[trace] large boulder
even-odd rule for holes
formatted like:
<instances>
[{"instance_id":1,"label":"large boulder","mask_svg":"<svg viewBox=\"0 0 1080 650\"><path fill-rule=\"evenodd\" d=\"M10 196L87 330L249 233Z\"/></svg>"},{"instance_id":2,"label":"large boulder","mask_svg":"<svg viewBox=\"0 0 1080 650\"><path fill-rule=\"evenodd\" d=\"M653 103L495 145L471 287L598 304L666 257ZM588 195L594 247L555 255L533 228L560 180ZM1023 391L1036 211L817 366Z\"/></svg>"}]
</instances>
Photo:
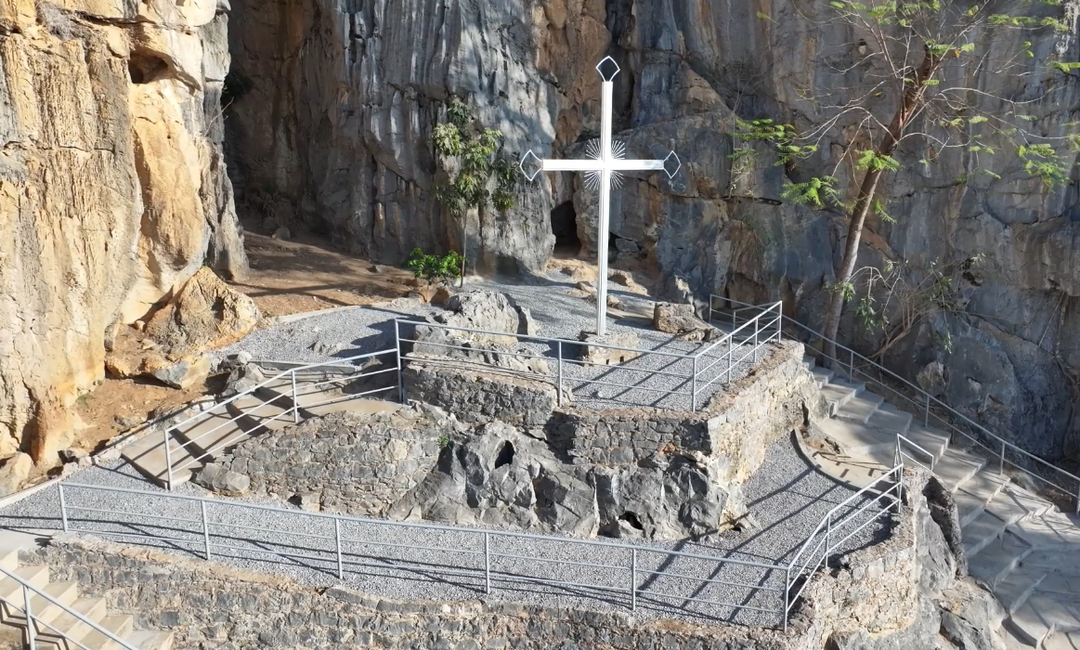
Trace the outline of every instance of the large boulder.
<instances>
[{"instance_id":1,"label":"large boulder","mask_svg":"<svg viewBox=\"0 0 1080 650\"><path fill-rule=\"evenodd\" d=\"M251 332L259 322L260 314L252 299L230 288L209 268L203 267L191 278L167 305L154 314L145 326L145 333L171 354L189 354L196 351L219 347L232 343Z\"/></svg>"},{"instance_id":2,"label":"large boulder","mask_svg":"<svg viewBox=\"0 0 1080 650\"><path fill-rule=\"evenodd\" d=\"M450 296L444 303L446 310L428 318L429 322L456 328L497 332L492 334L422 326L416 328L412 353L415 357L458 358L514 371L549 374L549 366L545 360L532 358L537 352L518 346L517 334L535 334L537 328L530 311L520 307L504 293L485 291L474 291Z\"/></svg>"},{"instance_id":3,"label":"large boulder","mask_svg":"<svg viewBox=\"0 0 1080 650\"><path fill-rule=\"evenodd\" d=\"M0 497L8 496L18 491L27 480L34 463L30 455L20 452L7 459L0 468Z\"/></svg>"},{"instance_id":4,"label":"large boulder","mask_svg":"<svg viewBox=\"0 0 1080 650\"><path fill-rule=\"evenodd\" d=\"M639 338L632 332L608 332L602 336L590 331L582 331L578 337L582 344L578 346L577 355L580 360L590 363L609 365L624 363L640 356L635 350L641 349Z\"/></svg>"},{"instance_id":5,"label":"large boulder","mask_svg":"<svg viewBox=\"0 0 1080 650\"><path fill-rule=\"evenodd\" d=\"M654 307L653 324L655 329L662 332L677 334L682 338L687 339L702 340L711 338L714 328L697 316L694 305L688 304L657 302Z\"/></svg>"},{"instance_id":6,"label":"large boulder","mask_svg":"<svg viewBox=\"0 0 1080 650\"><path fill-rule=\"evenodd\" d=\"M105 360L105 366L111 376L123 378L150 377L170 387L185 389L198 385L206 379L211 369L211 361L204 351L231 343L253 330L259 319L258 309L250 298L231 289L212 270L204 267L191 278L166 306L159 310L144 326L141 337L129 332L116 339Z\"/></svg>"}]
</instances>

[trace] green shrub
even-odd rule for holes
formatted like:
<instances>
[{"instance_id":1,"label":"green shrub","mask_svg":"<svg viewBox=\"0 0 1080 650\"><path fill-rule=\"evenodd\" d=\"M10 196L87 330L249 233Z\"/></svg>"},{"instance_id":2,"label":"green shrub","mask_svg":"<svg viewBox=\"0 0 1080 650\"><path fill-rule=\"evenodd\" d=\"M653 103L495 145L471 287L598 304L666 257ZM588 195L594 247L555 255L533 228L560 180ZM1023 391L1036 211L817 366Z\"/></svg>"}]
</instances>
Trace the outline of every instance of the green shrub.
<instances>
[{"instance_id":1,"label":"green shrub","mask_svg":"<svg viewBox=\"0 0 1080 650\"><path fill-rule=\"evenodd\" d=\"M414 248L405 266L413 272L416 277L430 282L443 281L460 277L462 265L465 260L458 252L452 251L443 256L425 253L419 248Z\"/></svg>"}]
</instances>

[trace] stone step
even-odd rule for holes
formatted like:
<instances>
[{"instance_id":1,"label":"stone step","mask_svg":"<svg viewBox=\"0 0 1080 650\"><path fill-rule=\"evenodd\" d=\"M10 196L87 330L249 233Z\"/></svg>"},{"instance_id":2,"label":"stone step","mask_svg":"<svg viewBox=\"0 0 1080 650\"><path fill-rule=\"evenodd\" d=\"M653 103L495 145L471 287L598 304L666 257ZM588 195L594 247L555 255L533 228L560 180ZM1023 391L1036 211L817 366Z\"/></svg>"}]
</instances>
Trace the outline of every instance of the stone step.
<instances>
[{"instance_id":1,"label":"stone step","mask_svg":"<svg viewBox=\"0 0 1080 650\"><path fill-rule=\"evenodd\" d=\"M77 641L87 636L94 629L67 611L62 613L50 620L47 628L40 631L39 636L39 643L46 642L52 642L51 647L66 648L70 646L75 648L74 644L68 644L62 639L66 638ZM96 597L80 597L71 604L70 608L84 617L96 623L104 618L107 614L107 604L104 598Z\"/></svg>"},{"instance_id":2,"label":"stone step","mask_svg":"<svg viewBox=\"0 0 1080 650\"><path fill-rule=\"evenodd\" d=\"M25 583L40 589L49 584L49 573L47 567L41 566L28 566L18 568L11 572ZM23 607L22 586L19 581L3 575L0 581L0 599L12 604L21 609Z\"/></svg>"},{"instance_id":3,"label":"stone step","mask_svg":"<svg viewBox=\"0 0 1080 650\"><path fill-rule=\"evenodd\" d=\"M1067 551L1080 548L1080 531L1071 518L1062 513L1052 511L1037 515L1032 514L1014 523L1014 532L1037 550L1056 550Z\"/></svg>"},{"instance_id":4,"label":"stone step","mask_svg":"<svg viewBox=\"0 0 1080 650\"><path fill-rule=\"evenodd\" d=\"M1004 531L1000 537L988 544L976 553L968 556L969 574L985 582L996 592L998 584L1010 575L1013 571L1032 550L1030 546L1011 533Z\"/></svg>"},{"instance_id":5,"label":"stone step","mask_svg":"<svg viewBox=\"0 0 1080 650\"><path fill-rule=\"evenodd\" d=\"M140 650L172 650L174 643L174 634L170 631L136 631L129 634L124 638L126 642Z\"/></svg>"},{"instance_id":6,"label":"stone step","mask_svg":"<svg viewBox=\"0 0 1080 650\"><path fill-rule=\"evenodd\" d=\"M932 427L925 426L918 422L913 421L910 425L906 433L903 434L905 438L934 455L936 461L942 457L947 451L949 447L949 436L945 433Z\"/></svg>"},{"instance_id":7,"label":"stone step","mask_svg":"<svg viewBox=\"0 0 1080 650\"><path fill-rule=\"evenodd\" d=\"M957 503L961 527L965 526L979 516L998 495L1008 483L1008 479L984 470L965 481L953 492L954 499ZM1020 516L1026 515L1026 510L1022 510ZM1008 521L1007 517L998 515L1002 519ZM1017 521L1018 517L1011 521Z\"/></svg>"},{"instance_id":8,"label":"stone step","mask_svg":"<svg viewBox=\"0 0 1080 650\"><path fill-rule=\"evenodd\" d=\"M834 416L836 418L854 421L859 423L866 424L871 416L877 411L884 401L883 397L869 391L863 390L848 400L836 409Z\"/></svg>"},{"instance_id":9,"label":"stone step","mask_svg":"<svg viewBox=\"0 0 1080 650\"><path fill-rule=\"evenodd\" d=\"M133 632L133 617L129 615L111 615L104 618L97 624L116 637L122 639ZM123 650L123 646L102 632L94 630L78 640L88 647L103 650Z\"/></svg>"},{"instance_id":10,"label":"stone step","mask_svg":"<svg viewBox=\"0 0 1080 650\"><path fill-rule=\"evenodd\" d=\"M828 405L828 412L830 416L835 415L838 409L843 406L865 388L864 384L851 382L840 378L834 377L829 383L823 386L820 390Z\"/></svg>"},{"instance_id":11,"label":"stone step","mask_svg":"<svg viewBox=\"0 0 1080 650\"><path fill-rule=\"evenodd\" d=\"M203 462L195 457L203 453L184 443L192 439L200 439L206 436L220 436L224 432L237 430L236 422L230 422L232 417L224 407L216 407L203 413L193 422L182 427L170 429L168 438L169 452L166 456L164 436L159 433L148 435L124 448L121 455L130 464L143 474L161 486L165 486L168 481L168 461L173 465L173 485L185 483L190 479L193 470L202 466Z\"/></svg>"},{"instance_id":12,"label":"stone step","mask_svg":"<svg viewBox=\"0 0 1080 650\"><path fill-rule=\"evenodd\" d=\"M1045 578L1039 586L1037 592L1049 594L1054 597L1060 602L1076 604L1080 604L1080 576L1072 576L1059 574L1047 574Z\"/></svg>"},{"instance_id":13,"label":"stone step","mask_svg":"<svg viewBox=\"0 0 1080 650\"><path fill-rule=\"evenodd\" d=\"M993 592L1010 616L1020 608L1031 594L1035 591L1046 575L1044 572L1034 572L1023 569L1015 569L999 580L993 588Z\"/></svg>"},{"instance_id":14,"label":"stone step","mask_svg":"<svg viewBox=\"0 0 1080 650\"><path fill-rule=\"evenodd\" d=\"M976 555L983 549L995 541L1006 530L1008 523L987 512L983 512L967 525L961 529L961 535L967 557L972 557Z\"/></svg>"},{"instance_id":15,"label":"stone step","mask_svg":"<svg viewBox=\"0 0 1080 650\"><path fill-rule=\"evenodd\" d=\"M1042 650L1080 650L1080 632L1074 631L1054 631L1043 641Z\"/></svg>"},{"instance_id":16,"label":"stone step","mask_svg":"<svg viewBox=\"0 0 1080 650\"><path fill-rule=\"evenodd\" d=\"M1063 602L1053 594L1045 593L1037 588L1022 606L1011 616L1010 621L1015 629L1022 633L1022 639L1037 646L1043 643L1052 631L1068 632L1080 630L1080 605Z\"/></svg>"},{"instance_id":17,"label":"stone step","mask_svg":"<svg viewBox=\"0 0 1080 650\"><path fill-rule=\"evenodd\" d=\"M934 473L948 490L955 491L957 487L972 477L984 467L986 463L985 459L954 447L949 449L936 463Z\"/></svg>"},{"instance_id":18,"label":"stone step","mask_svg":"<svg viewBox=\"0 0 1080 650\"><path fill-rule=\"evenodd\" d=\"M1037 610L1037 604L1032 602L1036 594L1032 594L1025 602L1012 613L1006 624L1019 640L1033 648L1039 648L1043 640L1051 632L1053 625L1048 619L1047 613Z\"/></svg>"},{"instance_id":19,"label":"stone step","mask_svg":"<svg viewBox=\"0 0 1080 650\"><path fill-rule=\"evenodd\" d=\"M833 418L816 423L821 433L841 448L846 455L857 457L864 457L877 452L885 452L885 456L889 457L888 465L893 466L892 459L896 443L895 433L891 435L887 432L869 427L864 424L849 420Z\"/></svg>"},{"instance_id":20,"label":"stone step","mask_svg":"<svg viewBox=\"0 0 1080 650\"><path fill-rule=\"evenodd\" d=\"M1008 485L1004 492L1008 494L1008 498L1022 506L1032 515L1042 515L1056 509L1052 502L1014 483Z\"/></svg>"},{"instance_id":21,"label":"stone step","mask_svg":"<svg viewBox=\"0 0 1080 650\"><path fill-rule=\"evenodd\" d=\"M813 371L817 368L816 357L809 355L804 355L802 362L804 366L807 370Z\"/></svg>"},{"instance_id":22,"label":"stone step","mask_svg":"<svg viewBox=\"0 0 1080 650\"><path fill-rule=\"evenodd\" d=\"M828 384L834 378L835 374L831 369L817 367L810 369L816 385L819 389Z\"/></svg>"},{"instance_id":23,"label":"stone step","mask_svg":"<svg viewBox=\"0 0 1080 650\"><path fill-rule=\"evenodd\" d=\"M1072 577L1080 577L1080 550L1041 549L1036 547L1024 560L1022 564L1026 570L1033 572L1041 571L1051 575L1062 575Z\"/></svg>"},{"instance_id":24,"label":"stone step","mask_svg":"<svg viewBox=\"0 0 1080 650\"><path fill-rule=\"evenodd\" d=\"M887 402L883 402L878 407L869 417L866 422L870 427L889 432L906 436L912 423L913 417L910 413L901 410Z\"/></svg>"}]
</instances>

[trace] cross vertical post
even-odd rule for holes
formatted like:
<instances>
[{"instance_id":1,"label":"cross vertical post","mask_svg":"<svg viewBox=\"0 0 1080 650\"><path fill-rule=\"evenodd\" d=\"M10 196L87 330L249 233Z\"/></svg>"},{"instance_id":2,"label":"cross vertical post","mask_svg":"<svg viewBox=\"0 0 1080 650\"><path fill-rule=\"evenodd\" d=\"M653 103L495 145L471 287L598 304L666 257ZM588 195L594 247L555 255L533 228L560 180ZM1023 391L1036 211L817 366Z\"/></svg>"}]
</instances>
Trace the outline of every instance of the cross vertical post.
<instances>
[{"instance_id":1,"label":"cross vertical post","mask_svg":"<svg viewBox=\"0 0 1080 650\"><path fill-rule=\"evenodd\" d=\"M623 143L614 141L612 136L613 80L620 70L613 58L607 56L595 67L601 76L601 103L602 107L601 130L598 146L594 141L588 148L589 158L574 160L539 159L530 149L522 158L520 168L528 180L532 181L543 171L574 171L587 173L587 184L599 191L598 238L598 274L596 291L597 307L596 333L602 337L606 332L608 249L610 233L610 216L611 186L619 184L621 177L620 172L639 171L664 171L670 179L676 175L681 167L681 162L673 150L662 160L629 160L623 158L626 148Z\"/></svg>"}]
</instances>

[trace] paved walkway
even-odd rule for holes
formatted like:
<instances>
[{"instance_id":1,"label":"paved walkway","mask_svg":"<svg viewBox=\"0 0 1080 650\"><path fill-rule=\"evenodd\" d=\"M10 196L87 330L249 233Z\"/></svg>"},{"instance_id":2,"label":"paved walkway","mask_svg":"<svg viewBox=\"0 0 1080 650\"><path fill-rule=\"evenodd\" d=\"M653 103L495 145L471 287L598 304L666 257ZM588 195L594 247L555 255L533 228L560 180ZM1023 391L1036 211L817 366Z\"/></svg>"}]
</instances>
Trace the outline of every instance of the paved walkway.
<instances>
[{"instance_id":1,"label":"paved walkway","mask_svg":"<svg viewBox=\"0 0 1080 650\"><path fill-rule=\"evenodd\" d=\"M814 452L813 459L818 468L854 485L861 485L892 465L898 432L923 449L904 445L907 461L929 465L933 456L935 474L952 492L958 506L964 546L967 553L970 574L990 587L1009 615L1003 627L1011 649L1077 650L1080 644L1080 520L1059 510L1049 500L1019 486L997 472L997 463L989 464L984 456L951 444L948 433L915 422L911 415L890 404L880 396L825 369L815 367L808 358L807 364L817 376L822 393L829 401L835 417L821 424L822 433L840 448L840 454Z\"/></svg>"},{"instance_id":2,"label":"paved walkway","mask_svg":"<svg viewBox=\"0 0 1080 650\"><path fill-rule=\"evenodd\" d=\"M828 511L855 491L815 471L798 452L787 436L769 450L764 465L745 486L747 500L761 528L743 533L730 532L707 540L672 543L638 543L638 616L683 618L771 626L779 621L776 611L782 605L782 592L757 589L782 589L784 572L723 563L723 557L767 564L787 562ZM340 584L394 600L484 598L483 536L468 531L422 532L394 528L379 522L342 524L345 580L338 581L333 523L292 508L278 512L238 508L254 499L219 500L209 507L213 559L240 567L289 575L305 583L320 586ZM582 545L554 535L541 540L494 537L489 550L493 558L492 599L588 609L629 611L629 550ZM67 481L155 491L152 497L70 488L64 491L68 507L91 508L68 520L73 529L107 535L123 543L154 547L182 555L200 557L206 552L198 503L170 498L166 491L154 488L124 464L86 469ZM59 528L60 522L57 491L49 488L0 511L0 526L7 528ZM888 533L889 518L883 518L849 541L843 552L873 544ZM176 488L177 495L207 496L202 489L191 483ZM668 549L718 558L699 561L669 556ZM535 584L535 578L571 582L575 585ZM593 565L558 565L560 559ZM744 585L718 584L709 579Z\"/></svg>"}]
</instances>

